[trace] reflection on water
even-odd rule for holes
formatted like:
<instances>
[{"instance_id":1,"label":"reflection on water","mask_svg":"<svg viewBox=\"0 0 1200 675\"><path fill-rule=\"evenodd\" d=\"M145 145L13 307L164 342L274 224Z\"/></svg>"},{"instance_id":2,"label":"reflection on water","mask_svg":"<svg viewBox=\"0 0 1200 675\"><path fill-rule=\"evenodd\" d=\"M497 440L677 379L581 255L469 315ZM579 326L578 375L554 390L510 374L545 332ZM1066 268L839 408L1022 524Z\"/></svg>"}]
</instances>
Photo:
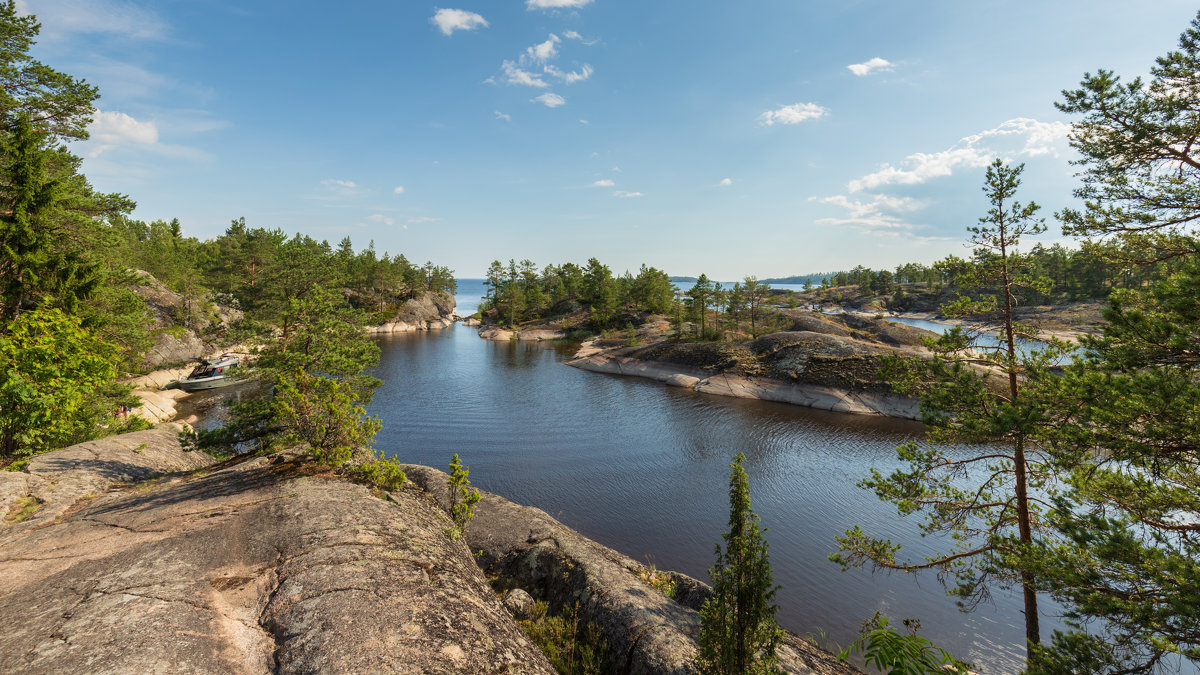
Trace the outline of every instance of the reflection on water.
<instances>
[{"instance_id":1,"label":"reflection on water","mask_svg":"<svg viewBox=\"0 0 1200 675\"><path fill-rule=\"evenodd\" d=\"M911 422L827 412L768 402L712 397L646 380L588 373L562 365L572 352L568 347L481 340L471 328L460 326L439 332L382 336L383 359L374 374L385 381L370 408L385 423L376 446L402 460L445 468L456 451L470 467L473 483L518 502L538 506L579 531L634 558L705 579L728 517L728 464L737 451L746 453L754 507L767 528L782 625L798 633L824 634L843 646L854 639L861 622L878 609L896 618L920 617L926 636L989 672L1016 672L1024 653L1019 597L998 591L993 602L968 615L959 612L932 576L872 574L864 569L843 572L826 558L837 548L833 538L857 522L872 534L902 540L910 557L931 551L933 543L920 538L913 524L895 518L895 510L854 485L874 466L886 472L897 465L894 446L921 435L921 426ZM1057 621L1042 619L1047 634Z\"/></svg>"}]
</instances>

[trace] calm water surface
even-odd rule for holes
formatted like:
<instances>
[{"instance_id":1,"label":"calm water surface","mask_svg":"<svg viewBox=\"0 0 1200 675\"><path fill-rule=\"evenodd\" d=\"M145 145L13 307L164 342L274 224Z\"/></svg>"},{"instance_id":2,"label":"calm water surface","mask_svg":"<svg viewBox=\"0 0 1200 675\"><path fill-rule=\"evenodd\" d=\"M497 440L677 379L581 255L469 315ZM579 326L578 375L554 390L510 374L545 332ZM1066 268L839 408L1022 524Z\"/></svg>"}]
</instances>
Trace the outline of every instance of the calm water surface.
<instances>
[{"instance_id":1,"label":"calm water surface","mask_svg":"<svg viewBox=\"0 0 1200 675\"><path fill-rule=\"evenodd\" d=\"M833 538L857 522L869 533L902 541L911 556L930 551L911 523L901 522L891 508L854 484L874 466L885 472L896 465L894 446L921 437L921 425L899 420L825 412L775 403L708 396L646 380L583 372L563 365L572 352L568 347L483 341L472 328L460 326L428 334L403 334L381 338L382 362L374 373L384 381L370 409L385 423L375 445L405 461L445 467L456 451L471 468L472 483L521 503L539 507L580 532L633 558L705 579L728 517L728 465L735 452L745 452L754 508L766 526L782 624L795 633L821 635L844 646L855 638L861 622L878 609L896 619L915 616L923 622L923 634L988 673L1016 672L1024 655L1021 604L1016 594L997 593L993 603L968 614L960 613L933 577L841 570L826 558L837 549ZM460 313L469 314L482 289L460 288ZM1042 620L1046 635L1058 622L1048 617Z\"/></svg>"}]
</instances>

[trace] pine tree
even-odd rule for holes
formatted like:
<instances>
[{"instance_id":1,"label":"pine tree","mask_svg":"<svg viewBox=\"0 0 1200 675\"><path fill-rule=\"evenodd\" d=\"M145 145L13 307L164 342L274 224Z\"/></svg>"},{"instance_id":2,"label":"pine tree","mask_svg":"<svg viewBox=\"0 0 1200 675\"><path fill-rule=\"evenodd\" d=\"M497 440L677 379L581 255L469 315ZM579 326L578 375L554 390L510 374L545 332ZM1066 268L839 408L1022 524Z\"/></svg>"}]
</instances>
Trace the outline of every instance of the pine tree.
<instances>
[{"instance_id":1,"label":"pine tree","mask_svg":"<svg viewBox=\"0 0 1200 675\"><path fill-rule=\"evenodd\" d=\"M969 228L976 248L972 262L954 260L951 265L961 286L983 292L980 298L962 297L941 309L946 315L982 318L999 324L996 348L973 344L973 336L958 327L930 345L937 355L931 360L892 358L885 361L884 375L900 393L920 396L922 417L933 445L924 449L913 443L898 447L898 455L909 465L886 476L876 470L859 485L875 492L880 499L894 503L902 516L920 512L926 516L921 525L923 532L949 534L956 545L949 551L929 556L922 562L897 561L898 544L870 537L857 526L838 539L841 552L831 557L844 566L868 564L878 567L908 571L931 569L958 582L951 590L970 609L989 596L991 585L1018 586L1023 593L1027 648L1031 654L1040 640L1037 579L1027 563L1037 533L1042 532L1041 505L1031 495L1051 484L1056 476L1051 458L1028 441L1041 428L1044 402L1024 388L1025 377L1045 372L1067 346L1054 341L1044 350L1026 354L1018 345L1018 339L1036 339L1038 334L1014 321L1019 289L1043 285L1025 273L1023 257L1015 250L1022 236L1043 231L1036 204L1015 201L1022 166L1010 167L997 159L987 170L984 189L992 207L976 227ZM966 455L945 453L946 444L966 443L979 450ZM961 480L967 476L983 478L976 486L966 487Z\"/></svg>"},{"instance_id":2,"label":"pine tree","mask_svg":"<svg viewBox=\"0 0 1200 675\"><path fill-rule=\"evenodd\" d=\"M709 571L713 584L713 595L701 608L701 628L697 661L701 671L707 675L735 675L781 673L775 652L783 634L775 619L778 608L771 604L778 587L774 584L767 553L767 543L757 515L752 511L747 475L743 469L744 455L738 452L730 466L732 470L729 483L730 509L729 531L723 535L726 550L716 547L717 564Z\"/></svg>"}]
</instances>

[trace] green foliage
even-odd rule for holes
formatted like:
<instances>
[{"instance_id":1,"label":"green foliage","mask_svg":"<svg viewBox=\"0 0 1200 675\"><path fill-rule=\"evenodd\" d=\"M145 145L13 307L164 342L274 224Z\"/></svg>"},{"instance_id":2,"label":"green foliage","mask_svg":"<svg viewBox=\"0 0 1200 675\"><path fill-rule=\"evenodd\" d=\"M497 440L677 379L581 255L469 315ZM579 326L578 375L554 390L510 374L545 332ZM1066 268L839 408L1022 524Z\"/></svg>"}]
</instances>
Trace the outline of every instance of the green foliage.
<instances>
[{"instance_id":1,"label":"green foliage","mask_svg":"<svg viewBox=\"0 0 1200 675\"><path fill-rule=\"evenodd\" d=\"M407 482L407 477L400 465L394 458L380 458L376 457L353 467L354 474L376 486L386 490L392 491L400 489Z\"/></svg>"},{"instance_id":2,"label":"green foliage","mask_svg":"<svg viewBox=\"0 0 1200 675\"><path fill-rule=\"evenodd\" d=\"M379 346L366 335L361 326L361 313L350 308L338 292L316 285L288 302L285 312L290 329L263 350L254 371L271 395L245 399L230 406L232 420L223 428L198 434L200 448L267 447L280 443L307 442L315 460L335 467L349 460L357 448L369 445L381 426L378 419L366 415L364 408L380 381L361 372L378 362Z\"/></svg>"},{"instance_id":3,"label":"green foliage","mask_svg":"<svg viewBox=\"0 0 1200 675\"><path fill-rule=\"evenodd\" d=\"M55 448L62 441L79 435L80 420L94 414L92 401L116 376L112 362L116 349L82 327L80 320L55 309L40 309L22 313L0 333L0 457L27 455Z\"/></svg>"},{"instance_id":4,"label":"green foliage","mask_svg":"<svg viewBox=\"0 0 1200 675\"><path fill-rule=\"evenodd\" d=\"M709 573L713 583L713 595L700 610L701 622L697 663L702 673L729 675L781 672L775 652L783 634L775 619L778 608L771 604L778 587L774 585L767 554L767 544L757 516L751 509L748 479L743 467L744 455L738 453L731 464L729 531L724 534L725 550L716 547L717 562Z\"/></svg>"},{"instance_id":5,"label":"green foliage","mask_svg":"<svg viewBox=\"0 0 1200 675\"><path fill-rule=\"evenodd\" d=\"M533 262L510 260L507 267L497 260L490 263L485 280L486 293L480 308L483 317L511 326L530 320L568 314L583 308L589 310L589 327L596 333L611 328L621 312L666 313L672 308L675 289L665 272L642 265L636 278L628 273L615 278L607 266L592 257L584 268L569 262L559 266L549 264L539 274Z\"/></svg>"},{"instance_id":6,"label":"green foliage","mask_svg":"<svg viewBox=\"0 0 1200 675\"><path fill-rule=\"evenodd\" d=\"M1127 291L1114 294L1102 335L1084 339L1084 353L1058 377L1044 379L1054 421L1040 437L1050 446L1066 477L1068 490L1057 496L1049 521L1063 540L1040 548L1036 560L1043 574L1063 581L1049 590L1070 609L1067 617L1078 629L1059 636L1040 656L1046 664L1103 661L1112 665L1099 672L1141 672L1172 653L1200 662L1200 603L1200 525L1194 516L1200 512L1200 385L1200 361L1195 352L1200 324L1200 261L1189 259L1183 270L1141 292ZM1099 644L1080 631L1089 622L1101 627L1106 638Z\"/></svg>"},{"instance_id":7,"label":"green foliage","mask_svg":"<svg viewBox=\"0 0 1200 675\"><path fill-rule=\"evenodd\" d=\"M957 660L950 654L923 637L918 636L914 630L908 634L899 633L889 625L889 619L877 612L873 618L864 623L863 631L857 640L837 655L840 661L846 661L851 654L861 654L868 665L888 675L931 675L941 673L955 673L966 675L970 666ZM911 626L910 621L905 619L905 624Z\"/></svg>"},{"instance_id":8,"label":"green foliage","mask_svg":"<svg viewBox=\"0 0 1200 675\"><path fill-rule=\"evenodd\" d=\"M282 430L287 441L307 442L316 461L331 466L338 466L351 459L356 448L368 445L382 425L377 418L367 416L360 402L360 393L351 382L312 374L306 371L297 371L276 381L276 389L272 404L272 417Z\"/></svg>"},{"instance_id":9,"label":"green foliage","mask_svg":"<svg viewBox=\"0 0 1200 675\"><path fill-rule=\"evenodd\" d=\"M1067 233L1088 236L1118 234L1131 244L1144 246L1152 259L1200 253L1197 241L1184 232L1200 218L1200 150L1193 141L1200 130L1200 12L1179 40L1179 49L1157 59L1148 84L1137 77L1125 84L1110 70L1085 75L1078 89L1063 92L1063 100L1056 105L1061 111L1083 117L1072 126L1071 143L1081 156L1083 185L1074 192L1084 204L1083 210L1065 209L1059 214Z\"/></svg>"},{"instance_id":10,"label":"green foliage","mask_svg":"<svg viewBox=\"0 0 1200 675\"><path fill-rule=\"evenodd\" d=\"M0 80L6 85L0 89L0 116L7 118L22 116L34 121L49 131L55 141L87 138L86 126L92 121L93 103L99 95L95 87L54 70L34 59L29 55L41 27L33 15L21 15L14 0L0 3Z\"/></svg>"},{"instance_id":11,"label":"green foliage","mask_svg":"<svg viewBox=\"0 0 1200 675\"><path fill-rule=\"evenodd\" d=\"M1112 293L1102 335L1081 339L1083 348L1061 376L1034 380L1046 390L1047 416L1052 422L1040 434L1066 478L1065 489L1055 496L1047 521L1060 540L1042 543L1031 557L1037 573L1057 581L1047 589L1066 606L1069 629L1035 652L1029 670L1038 673L1090 672L1128 673L1153 671L1173 659L1200 662L1200 510L1200 359L1194 346L1200 342L1200 246L1195 223L1200 215L1200 160L1193 140L1200 131L1200 12L1179 39L1179 49L1157 59L1149 84L1136 79L1124 85L1110 70L1085 75L1079 89L1065 92L1060 109L1083 117L1072 126L1072 143L1081 155L1083 185L1075 192L1084 202L1083 210L1065 210L1059 214L1068 233L1116 237L1117 245L1090 245L1096 258L1148 281Z\"/></svg>"},{"instance_id":12,"label":"green foliage","mask_svg":"<svg viewBox=\"0 0 1200 675\"><path fill-rule=\"evenodd\" d=\"M459 455L455 453L449 466L450 473L448 483L451 517L454 524L453 535L455 539L464 534L474 515L474 507L481 499L481 492L477 489L470 487L469 474L469 468L461 462Z\"/></svg>"},{"instance_id":13,"label":"green foliage","mask_svg":"<svg viewBox=\"0 0 1200 675\"><path fill-rule=\"evenodd\" d=\"M637 575L652 587L668 598L675 599L678 591L676 580L672 573L657 569L651 562L644 568L638 570Z\"/></svg>"},{"instance_id":14,"label":"green foliage","mask_svg":"<svg viewBox=\"0 0 1200 675\"><path fill-rule=\"evenodd\" d=\"M581 618L578 604L572 605L557 615L549 615L547 603L540 601L533 606L530 618L518 622L558 672L564 675L600 675L609 671L605 666L608 659L608 649L607 642L597 627Z\"/></svg>"}]
</instances>

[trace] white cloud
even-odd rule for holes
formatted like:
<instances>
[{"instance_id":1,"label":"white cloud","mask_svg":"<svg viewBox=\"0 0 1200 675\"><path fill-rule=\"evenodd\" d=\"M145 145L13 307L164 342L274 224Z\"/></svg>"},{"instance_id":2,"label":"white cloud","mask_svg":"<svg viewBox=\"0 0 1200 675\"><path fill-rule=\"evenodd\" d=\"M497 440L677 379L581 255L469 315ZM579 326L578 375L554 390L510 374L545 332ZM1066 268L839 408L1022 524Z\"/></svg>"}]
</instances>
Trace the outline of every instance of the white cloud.
<instances>
[{"instance_id":1,"label":"white cloud","mask_svg":"<svg viewBox=\"0 0 1200 675\"><path fill-rule=\"evenodd\" d=\"M777 124L793 125L811 119L823 117L829 113L828 109L814 103L797 103L791 105L783 106L775 110L762 113L758 118L759 124L765 126L770 126Z\"/></svg>"},{"instance_id":2,"label":"white cloud","mask_svg":"<svg viewBox=\"0 0 1200 675\"><path fill-rule=\"evenodd\" d=\"M583 119L578 119L579 123L582 124L586 125L590 124L589 120Z\"/></svg>"},{"instance_id":3,"label":"white cloud","mask_svg":"<svg viewBox=\"0 0 1200 675\"><path fill-rule=\"evenodd\" d=\"M958 168L978 168L988 165L994 158L1033 157L1049 154L1057 156L1058 150L1066 141L1070 126L1061 122L1041 122L1028 118L1017 118L1005 122L997 127L961 139L948 149L934 153L915 153L905 158L899 167L886 163L878 170L848 183L847 188L852 193L888 185L910 185L923 183L930 179L952 175Z\"/></svg>"},{"instance_id":4,"label":"white cloud","mask_svg":"<svg viewBox=\"0 0 1200 675\"><path fill-rule=\"evenodd\" d=\"M321 181L322 185L338 188L355 189L357 186L354 181L335 179L325 179Z\"/></svg>"},{"instance_id":5,"label":"white cloud","mask_svg":"<svg viewBox=\"0 0 1200 675\"><path fill-rule=\"evenodd\" d=\"M593 0L526 0L527 10L542 9L580 8L591 3Z\"/></svg>"},{"instance_id":6,"label":"white cloud","mask_svg":"<svg viewBox=\"0 0 1200 675\"><path fill-rule=\"evenodd\" d=\"M379 223L390 226L395 224L392 218L382 214L373 214L367 217L367 219L373 222Z\"/></svg>"},{"instance_id":7,"label":"white cloud","mask_svg":"<svg viewBox=\"0 0 1200 675\"><path fill-rule=\"evenodd\" d=\"M407 223L417 224L421 223L436 222L441 220L440 218L430 217L412 217L407 219Z\"/></svg>"},{"instance_id":8,"label":"white cloud","mask_svg":"<svg viewBox=\"0 0 1200 675\"><path fill-rule=\"evenodd\" d=\"M610 179L601 179L603 180L598 180L591 184L591 187L611 187L615 186L615 182Z\"/></svg>"},{"instance_id":9,"label":"white cloud","mask_svg":"<svg viewBox=\"0 0 1200 675\"><path fill-rule=\"evenodd\" d=\"M450 36L455 30L474 30L481 27L489 26L488 22L479 14L463 10L438 8L435 14L429 21L438 27L444 35Z\"/></svg>"},{"instance_id":10,"label":"white cloud","mask_svg":"<svg viewBox=\"0 0 1200 675\"><path fill-rule=\"evenodd\" d=\"M565 72L558 69L552 65L546 65L543 71L550 75L558 78L569 84L586 80L593 74L594 70L590 64L584 64L579 71L571 72Z\"/></svg>"},{"instance_id":11,"label":"white cloud","mask_svg":"<svg viewBox=\"0 0 1200 675\"><path fill-rule=\"evenodd\" d=\"M718 186L728 186L732 185L733 182L731 178L723 178L718 184Z\"/></svg>"},{"instance_id":12,"label":"white cloud","mask_svg":"<svg viewBox=\"0 0 1200 675\"><path fill-rule=\"evenodd\" d=\"M640 197L645 195L640 192L633 192L617 190L613 192L613 195L619 197L623 198Z\"/></svg>"},{"instance_id":13,"label":"white cloud","mask_svg":"<svg viewBox=\"0 0 1200 675\"><path fill-rule=\"evenodd\" d=\"M393 190L393 194L399 195L405 193L405 189L404 186L396 186Z\"/></svg>"},{"instance_id":14,"label":"white cloud","mask_svg":"<svg viewBox=\"0 0 1200 675\"><path fill-rule=\"evenodd\" d=\"M524 70L519 67L515 62L506 60L502 64L502 68L509 84L546 88L550 85L539 76Z\"/></svg>"},{"instance_id":15,"label":"white cloud","mask_svg":"<svg viewBox=\"0 0 1200 675\"><path fill-rule=\"evenodd\" d=\"M551 93L545 93L530 100L542 103L549 108L553 108L565 105L566 101L565 98L557 94Z\"/></svg>"},{"instance_id":16,"label":"white cloud","mask_svg":"<svg viewBox=\"0 0 1200 675\"><path fill-rule=\"evenodd\" d=\"M849 212L846 217L817 219L816 223L822 225L849 226L879 235L892 236L909 233L915 227L893 214L913 211L923 208L924 204L911 198L882 194L869 196L864 200L853 200L843 195L839 195L813 200L847 209Z\"/></svg>"},{"instance_id":17,"label":"white cloud","mask_svg":"<svg viewBox=\"0 0 1200 675\"><path fill-rule=\"evenodd\" d=\"M611 171L619 173L623 172L622 171L620 167L615 166L613 167L612 167Z\"/></svg>"},{"instance_id":18,"label":"white cloud","mask_svg":"<svg viewBox=\"0 0 1200 675\"><path fill-rule=\"evenodd\" d=\"M95 157L108 150L131 145L149 146L158 143L159 135L156 123L152 121L140 121L125 113L109 111L97 111L88 129L92 148L90 156Z\"/></svg>"},{"instance_id":19,"label":"white cloud","mask_svg":"<svg viewBox=\"0 0 1200 675\"><path fill-rule=\"evenodd\" d=\"M20 14L35 14L42 25L41 37L46 40L54 41L78 34L114 33L128 38L154 40L165 39L169 26L157 14L133 3L120 0L37 0L35 12L29 0L18 0L17 9Z\"/></svg>"},{"instance_id":20,"label":"white cloud","mask_svg":"<svg viewBox=\"0 0 1200 675\"><path fill-rule=\"evenodd\" d=\"M563 35L569 39L583 40L582 36L576 31L571 30L565 32Z\"/></svg>"},{"instance_id":21,"label":"white cloud","mask_svg":"<svg viewBox=\"0 0 1200 675\"><path fill-rule=\"evenodd\" d=\"M125 113L113 111L96 111L88 128L90 139L81 143L82 154L90 159L95 159L106 153L117 152L147 152L166 157L193 160L211 160L211 154L196 148L160 142L163 125L157 121L139 120ZM108 168L120 172L118 162L110 162ZM132 172L133 166L123 160L120 164ZM219 127L211 125L200 131ZM186 125L181 125L184 131L188 131Z\"/></svg>"},{"instance_id":22,"label":"white cloud","mask_svg":"<svg viewBox=\"0 0 1200 675\"><path fill-rule=\"evenodd\" d=\"M879 57L875 57L863 63L847 65L847 67L855 76L865 76L875 70L890 71L894 69L894 64L886 60Z\"/></svg>"},{"instance_id":23,"label":"white cloud","mask_svg":"<svg viewBox=\"0 0 1200 675\"><path fill-rule=\"evenodd\" d=\"M500 120L507 122L511 122L511 116L505 113L498 111L494 111L495 119Z\"/></svg>"},{"instance_id":24,"label":"white cloud","mask_svg":"<svg viewBox=\"0 0 1200 675\"><path fill-rule=\"evenodd\" d=\"M543 64L558 56L557 46L562 40L556 35L550 34L546 41L527 48L520 58L522 65L535 64Z\"/></svg>"}]
</instances>

